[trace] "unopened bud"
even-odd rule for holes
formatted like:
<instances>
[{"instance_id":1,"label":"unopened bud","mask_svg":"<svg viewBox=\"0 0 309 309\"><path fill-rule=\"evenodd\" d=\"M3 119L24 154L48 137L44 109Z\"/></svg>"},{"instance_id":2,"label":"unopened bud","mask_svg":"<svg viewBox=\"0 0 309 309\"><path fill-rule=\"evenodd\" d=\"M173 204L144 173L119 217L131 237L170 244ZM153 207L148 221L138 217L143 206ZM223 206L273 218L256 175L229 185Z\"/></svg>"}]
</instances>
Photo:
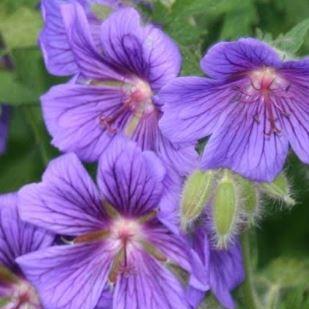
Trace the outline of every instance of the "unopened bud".
<instances>
[{"instance_id":1,"label":"unopened bud","mask_svg":"<svg viewBox=\"0 0 309 309\"><path fill-rule=\"evenodd\" d=\"M264 183L260 185L261 188L263 192L272 198L278 200L282 201L286 204L291 207L295 205L296 201L291 197L291 193L290 186L288 182L288 180L284 173L282 173L271 183Z\"/></svg>"},{"instance_id":2,"label":"unopened bud","mask_svg":"<svg viewBox=\"0 0 309 309\"><path fill-rule=\"evenodd\" d=\"M190 175L187 180L185 184L182 196L181 207L181 224L183 229L186 230L191 223L199 217L205 207L206 204L210 197L211 193L212 186L214 181L214 173L211 171L204 172L197 170Z\"/></svg>"},{"instance_id":3,"label":"unopened bud","mask_svg":"<svg viewBox=\"0 0 309 309\"><path fill-rule=\"evenodd\" d=\"M216 238L216 244L218 248L226 248L234 233L238 219L238 204L239 204L236 185L231 176L230 177L224 176L219 182L216 190L214 199L213 204L213 218L214 230Z\"/></svg>"},{"instance_id":4,"label":"unopened bud","mask_svg":"<svg viewBox=\"0 0 309 309\"><path fill-rule=\"evenodd\" d=\"M259 196L259 192L256 187L255 184L239 176L238 180L241 192L242 203L242 209L246 218L248 224L250 225L254 225L256 217L259 215L259 201L260 197Z\"/></svg>"}]
</instances>

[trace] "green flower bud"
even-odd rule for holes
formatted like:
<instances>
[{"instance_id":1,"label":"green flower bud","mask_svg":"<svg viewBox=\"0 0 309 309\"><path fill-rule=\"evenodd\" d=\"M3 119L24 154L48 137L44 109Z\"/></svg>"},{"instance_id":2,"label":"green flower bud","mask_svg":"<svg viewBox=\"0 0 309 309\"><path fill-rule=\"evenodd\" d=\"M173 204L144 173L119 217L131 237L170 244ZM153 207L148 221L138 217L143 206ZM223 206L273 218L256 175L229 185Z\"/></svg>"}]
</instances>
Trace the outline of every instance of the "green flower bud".
<instances>
[{"instance_id":1,"label":"green flower bud","mask_svg":"<svg viewBox=\"0 0 309 309\"><path fill-rule=\"evenodd\" d=\"M196 170L189 176L185 184L183 191L181 203L181 225L184 230L187 230L188 226L196 219L197 219L204 209L206 204L209 199L211 194L211 190L214 182L214 172L211 171L203 172L199 170Z\"/></svg>"},{"instance_id":2,"label":"green flower bud","mask_svg":"<svg viewBox=\"0 0 309 309\"><path fill-rule=\"evenodd\" d=\"M290 207L295 206L296 202L291 196L291 192L289 183L287 178L284 173L282 173L271 183L264 183L260 185L261 190L267 195L274 199L281 201L288 205Z\"/></svg>"},{"instance_id":3,"label":"green flower bud","mask_svg":"<svg viewBox=\"0 0 309 309\"><path fill-rule=\"evenodd\" d=\"M260 194L256 187L254 183L251 182L246 179L239 176L238 181L240 188L242 198L242 210L244 214L247 219L247 223L250 225L254 225L255 224L255 220L259 215Z\"/></svg>"},{"instance_id":4,"label":"green flower bud","mask_svg":"<svg viewBox=\"0 0 309 309\"><path fill-rule=\"evenodd\" d=\"M213 209L212 214L217 246L219 248L226 248L231 238L235 231L239 217L238 213L239 205L239 199L235 182L232 176L226 170L224 176L219 182L215 194L213 204Z\"/></svg>"}]
</instances>

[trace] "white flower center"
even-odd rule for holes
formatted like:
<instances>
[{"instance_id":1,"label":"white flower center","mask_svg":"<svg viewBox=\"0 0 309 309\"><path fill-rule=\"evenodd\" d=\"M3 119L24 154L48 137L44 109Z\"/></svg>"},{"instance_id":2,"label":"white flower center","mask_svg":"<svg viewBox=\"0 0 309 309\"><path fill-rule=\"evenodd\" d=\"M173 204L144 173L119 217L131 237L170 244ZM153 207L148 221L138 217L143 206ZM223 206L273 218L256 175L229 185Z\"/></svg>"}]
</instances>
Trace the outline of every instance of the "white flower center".
<instances>
[{"instance_id":1,"label":"white flower center","mask_svg":"<svg viewBox=\"0 0 309 309\"><path fill-rule=\"evenodd\" d=\"M138 244L142 240L143 236L142 225L136 220L119 217L113 220L111 227L110 240L114 242L117 249L124 248L127 252L131 250L133 246Z\"/></svg>"},{"instance_id":2,"label":"white flower center","mask_svg":"<svg viewBox=\"0 0 309 309\"><path fill-rule=\"evenodd\" d=\"M17 283L13 284L11 288L12 293L9 298L9 302L4 305L3 309L37 309L42 308L37 294L34 288L26 281L22 279L20 279Z\"/></svg>"}]
</instances>

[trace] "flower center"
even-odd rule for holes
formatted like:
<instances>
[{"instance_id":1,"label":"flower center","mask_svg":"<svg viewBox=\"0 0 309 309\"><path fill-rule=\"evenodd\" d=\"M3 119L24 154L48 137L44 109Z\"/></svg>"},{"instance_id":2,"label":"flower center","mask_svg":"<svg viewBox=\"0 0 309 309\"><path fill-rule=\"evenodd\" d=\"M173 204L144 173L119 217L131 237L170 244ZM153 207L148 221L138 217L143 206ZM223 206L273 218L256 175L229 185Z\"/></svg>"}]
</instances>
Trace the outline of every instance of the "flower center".
<instances>
[{"instance_id":1,"label":"flower center","mask_svg":"<svg viewBox=\"0 0 309 309\"><path fill-rule=\"evenodd\" d=\"M113 223L112 221L110 236L111 240L115 242L118 246L118 248L125 248L127 252L133 245L138 243L138 241L142 239L142 229L141 225L137 220L124 218L123 217L119 217L119 218L114 219Z\"/></svg>"},{"instance_id":2,"label":"flower center","mask_svg":"<svg viewBox=\"0 0 309 309\"><path fill-rule=\"evenodd\" d=\"M109 224L106 229L89 232L89 233L76 237L73 242L74 244L83 243L87 243L95 241L104 241L109 247L113 253L113 259L108 278L111 283L115 283L119 275L129 276L131 274L135 272L134 256L133 251L136 250L143 250L161 262L166 262L167 260L166 256L147 239L147 231L146 224L153 220L157 214L156 210L153 210L143 215L132 218L125 217L112 205L104 200L103 205L104 209L109 220Z\"/></svg>"},{"instance_id":3,"label":"flower center","mask_svg":"<svg viewBox=\"0 0 309 309\"><path fill-rule=\"evenodd\" d=\"M245 103L257 103L253 120L260 124L260 115L264 114L261 108L261 104L263 104L267 121L264 130L265 135L278 134L281 132L280 126L281 117L289 117L289 114L286 109L286 100L289 96L290 85L275 69L269 67L265 67L253 71L248 74L248 83L242 87L235 87L240 94L239 101Z\"/></svg>"},{"instance_id":4,"label":"flower center","mask_svg":"<svg viewBox=\"0 0 309 309\"><path fill-rule=\"evenodd\" d=\"M253 71L250 75L251 82L251 86L254 90L259 91L263 93L267 93L273 89L275 89L276 85L278 82L278 77L274 69L270 68L266 67L268 68L265 68Z\"/></svg>"},{"instance_id":5,"label":"flower center","mask_svg":"<svg viewBox=\"0 0 309 309\"><path fill-rule=\"evenodd\" d=\"M111 133L117 133L117 122L120 126L125 121L124 131L127 136L132 136L141 119L145 117L155 111L155 107L152 101L153 94L149 84L141 79L136 78L129 82L131 83L126 83L121 86L123 94L123 98L122 105L119 107L109 115L104 114L99 117L100 125L106 129Z\"/></svg>"},{"instance_id":6,"label":"flower center","mask_svg":"<svg viewBox=\"0 0 309 309\"><path fill-rule=\"evenodd\" d=\"M37 294L34 288L26 281L22 279L19 279L18 281L11 286L11 290L8 303L2 308L5 309L19 309L34 308L32 309L38 308L36 309L42 308Z\"/></svg>"}]
</instances>

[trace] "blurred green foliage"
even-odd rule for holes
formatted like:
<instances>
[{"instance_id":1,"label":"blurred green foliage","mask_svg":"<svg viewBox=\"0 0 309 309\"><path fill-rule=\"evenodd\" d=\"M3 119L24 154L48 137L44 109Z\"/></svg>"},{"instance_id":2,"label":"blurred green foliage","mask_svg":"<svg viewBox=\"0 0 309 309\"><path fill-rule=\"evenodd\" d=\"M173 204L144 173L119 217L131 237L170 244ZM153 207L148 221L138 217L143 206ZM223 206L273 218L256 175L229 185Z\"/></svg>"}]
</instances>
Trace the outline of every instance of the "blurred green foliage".
<instances>
[{"instance_id":1,"label":"blurred green foliage","mask_svg":"<svg viewBox=\"0 0 309 309\"><path fill-rule=\"evenodd\" d=\"M0 193L17 190L22 185L32 181L38 181L48 161L59 153L50 146L50 139L44 126L39 103L39 96L54 84L62 82L59 78L51 77L45 70L41 54L37 45L37 36L42 25L37 0L0 0L0 34L4 44L0 51L0 55L10 59L11 64L8 68L0 64L0 101L12 104L8 148L6 153L0 157ZM295 53L300 57L309 53L309 1L304 0L153 0L150 7L141 5L140 8L148 19L159 25L178 42L183 56L182 75L202 75L198 62L209 46L220 40L230 40L245 36L257 36L271 42L278 48L282 49L288 55ZM308 261L309 257L309 231L308 227L309 209L309 193L308 188L309 168L299 163L295 156L290 156L287 166L287 174L293 184L293 191L298 204L291 210L269 200L265 201L264 215L253 241L258 246L252 258L256 266L255 278L257 290L265 308L294 309L309 309ZM211 296L206 301L209 308L220 308ZM238 302L243 309L241 288L237 295Z\"/></svg>"}]
</instances>

